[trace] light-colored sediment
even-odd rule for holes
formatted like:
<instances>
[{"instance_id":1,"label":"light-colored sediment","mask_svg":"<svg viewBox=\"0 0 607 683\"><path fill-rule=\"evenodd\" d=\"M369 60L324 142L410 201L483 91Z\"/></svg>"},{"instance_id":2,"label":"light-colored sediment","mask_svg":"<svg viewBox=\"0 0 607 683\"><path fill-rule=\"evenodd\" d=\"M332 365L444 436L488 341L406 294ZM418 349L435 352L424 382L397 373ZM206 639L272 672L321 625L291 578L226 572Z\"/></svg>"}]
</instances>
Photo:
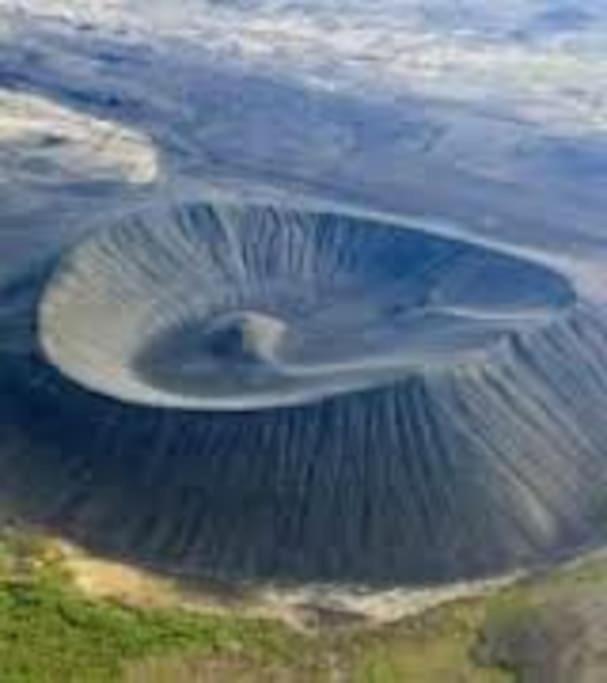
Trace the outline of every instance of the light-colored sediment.
<instances>
[{"instance_id":1,"label":"light-colored sediment","mask_svg":"<svg viewBox=\"0 0 607 683\"><path fill-rule=\"evenodd\" d=\"M136 184L150 183L155 179L158 169L158 159L153 144L144 134L113 122L98 119L62 106L40 96L0 89L0 166L8 176L47 182L63 182L81 179L125 181Z\"/></svg>"},{"instance_id":2,"label":"light-colored sediment","mask_svg":"<svg viewBox=\"0 0 607 683\"><path fill-rule=\"evenodd\" d=\"M233 593L226 587L219 594L203 584L199 586L160 574L150 569L139 568L121 561L103 558L92 554L67 540L55 538L50 541L50 545L78 588L88 597L115 600L135 607L152 608L179 608L203 613L220 614L236 611L244 617L277 619L297 629L306 629L322 623L322 614L335 614L346 624L372 627L397 621L405 617L414 616L439 605L457 600L487 595L515 582L525 575L521 571L491 579L459 582L450 585L420 588L398 587L383 589L325 584L313 584L296 587L283 587L269 583L245 584L244 588L235 587Z\"/></svg>"}]
</instances>

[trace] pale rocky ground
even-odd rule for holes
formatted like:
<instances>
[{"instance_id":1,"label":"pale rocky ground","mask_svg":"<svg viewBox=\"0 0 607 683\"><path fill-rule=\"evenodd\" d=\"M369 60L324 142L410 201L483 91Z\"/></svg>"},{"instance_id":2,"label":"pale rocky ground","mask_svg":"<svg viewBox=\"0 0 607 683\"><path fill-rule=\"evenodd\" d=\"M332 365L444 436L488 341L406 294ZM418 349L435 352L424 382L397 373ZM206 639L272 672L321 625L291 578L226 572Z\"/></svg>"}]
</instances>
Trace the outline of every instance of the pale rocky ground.
<instances>
[{"instance_id":1,"label":"pale rocky ground","mask_svg":"<svg viewBox=\"0 0 607 683\"><path fill-rule=\"evenodd\" d=\"M352 591L332 585L291 589L274 586L247 588L214 585L210 582L184 580L97 556L67 541L55 538L49 541L50 552L56 552L78 588L92 598L111 599L138 607L173 607L205 613L228 614L236 612L243 617L277 619L297 629L307 630L323 624L323 616L333 623L374 628L417 615L443 604L498 594L502 591L527 591L538 596L537 604L555 609L541 622L542 637L552 646L543 653L532 653L530 660L534 666L549 665L556 671L566 671L592 659L592 655L603 651L607 626L602 614L607 614L607 598L602 598L603 569L607 560L607 550L596 551L558 567L541 569L536 572L521 572L493 580L466 582L438 589L412 589L398 588L381 591ZM522 635L515 644L520 650L506 648L511 659L524 656L528 645L534 648L533 633ZM588 683L603 680L590 677ZM567 683L571 678L556 678Z\"/></svg>"},{"instance_id":2,"label":"pale rocky ground","mask_svg":"<svg viewBox=\"0 0 607 683\"><path fill-rule=\"evenodd\" d=\"M37 180L44 183L63 183L76 180L110 180L141 184L151 183L156 177L158 163L154 147L145 135L110 121L105 121L76 112L40 96L0 89L0 165L5 173L15 181Z\"/></svg>"},{"instance_id":3,"label":"pale rocky ground","mask_svg":"<svg viewBox=\"0 0 607 683\"><path fill-rule=\"evenodd\" d=\"M160 574L151 569L143 569L126 563L97 556L66 540L56 538L49 541L50 552L55 552L79 589L92 598L112 599L138 607L175 607L207 613L227 614L236 612L242 616L278 619L291 626L303 630L331 622L375 627L395 622L403 618L413 616L444 603L491 594L521 578L520 574L484 581L461 582L450 586L422 589L397 588L381 590L322 585L301 587L290 587L273 585L235 586Z\"/></svg>"}]
</instances>

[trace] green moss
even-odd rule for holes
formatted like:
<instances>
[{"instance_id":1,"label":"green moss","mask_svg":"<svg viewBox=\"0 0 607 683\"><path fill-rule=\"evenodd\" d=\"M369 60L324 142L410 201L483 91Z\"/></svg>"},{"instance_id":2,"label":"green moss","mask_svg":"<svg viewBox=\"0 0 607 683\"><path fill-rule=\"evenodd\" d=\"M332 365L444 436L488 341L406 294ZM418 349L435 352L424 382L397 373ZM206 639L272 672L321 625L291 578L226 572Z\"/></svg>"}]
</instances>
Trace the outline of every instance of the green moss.
<instances>
[{"instance_id":1,"label":"green moss","mask_svg":"<svg viewBox=\"0 0 607 683\"><path fill-rule=\"evenodd\" d=\"M507 672L484 666L475 660L473 652L485 615L483 600L471 600L442 607L416 619L404 621L401 626L383 630L374 637L375 642L365 644L356 672L355 683L439 683L443 681L464 681L468 683L509 683L515 679Z\"/></svg>"},{"instance_id":2,"label":"green moss","mask_svg":"<svg viewBox=\"0 0 607 683\"><path fill-rule=\"evenodd\" d=\"M298 634L275 622L194 614L175 610L133 609L109 602L88 600L65 583L30 576L26 581L5 581L0 583L0 680L5 683L116 683L126 672L128 681L154 681L171 683L192 678L194 671L200 680L258 683L275 680L311 683L332 681L337 673L356 683L385 683L413 681L417 683L441 683L446 680L461 680L467 683L508 683L511 679L505 673L480 666L469 656L484 615L482 604L474 601L441 608L424 617L376 630L311 637Z\"/></svg>"},{"instance_id":3,"label":"green moss","mask_svg":"<svg viewBox=\"0 0 607 683\"><path fill-rule=\"evenodd\" d=\"M47 582L30 581L25 583L5 582L0 585L0 679L4 683L94 683L119 680L124 662L134 659L195 649L199 653L211 656L229 655L243 649L259 661L288 662L296 650L286 630L275 624L207 616L162 610L136 610L106 602L91 602L70 590Z\"/></svg>"},{"instance_id":4,"label":"green moss","mask_svg":"<svg viewBox=\"0 0 607 683\"><path fill-rule=\"evenodd\" d=\"M0 683L114 683L121 679L126 663L139 659L168 656L174 653L196 652L201 657L228 657L244 651L259 667L267 663L288 664L297 653L302 653L303 639L277 623L190 613L182 610L134 609L105 600L89 600L74 588L52 544L42 537L22 530L4 529L0 536Z\"/></svg>"}]
</instances>

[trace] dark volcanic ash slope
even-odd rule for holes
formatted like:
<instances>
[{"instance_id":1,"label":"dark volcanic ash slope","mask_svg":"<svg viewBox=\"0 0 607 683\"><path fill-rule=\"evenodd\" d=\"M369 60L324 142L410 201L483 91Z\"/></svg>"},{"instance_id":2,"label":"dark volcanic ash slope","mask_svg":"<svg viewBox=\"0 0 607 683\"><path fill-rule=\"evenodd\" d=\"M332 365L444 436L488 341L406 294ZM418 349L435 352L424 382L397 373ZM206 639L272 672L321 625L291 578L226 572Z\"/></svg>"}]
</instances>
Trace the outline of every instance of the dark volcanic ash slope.
<instances>
[{"instance_id":1,"label":"dark volcanic ash slope","mask_svg":"<svg viewBox=\"0 0 607 683\"><path fill-rule=\"evenodd\" d=\"M3 449L1 474L14 509L104 551L189 572L237 578L270 578L378 583L447 581L501 572L601 538L595 522L603 509L605 388L603 380L607 326L593 308L579 301L564 277L528 261L375 218L250 206L191 204L167 213L137 214L95 232L42 271L2 291L2 300L19 302L20 319L31 319L31 329L20 327L23 353L4 354L1 377Z\"/></svg>"}]
</instances>

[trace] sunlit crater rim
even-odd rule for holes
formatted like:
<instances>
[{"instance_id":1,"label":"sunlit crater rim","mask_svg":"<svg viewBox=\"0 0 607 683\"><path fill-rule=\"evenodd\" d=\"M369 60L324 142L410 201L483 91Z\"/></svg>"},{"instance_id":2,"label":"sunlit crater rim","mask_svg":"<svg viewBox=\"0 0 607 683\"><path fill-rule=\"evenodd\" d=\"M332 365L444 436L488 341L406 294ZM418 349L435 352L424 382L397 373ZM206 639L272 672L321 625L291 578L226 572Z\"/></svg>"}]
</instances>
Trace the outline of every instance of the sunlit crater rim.
<instances>
[{"instance_id":1,"label":"sunlit crater rim","mask_svg":"<svg viewBox=\"0 0 607 683\"><path fill-rule=\"evenodd\" d=\"M66 376L93 391L127 402L161 407L209 410L249 410L307 403L332 396L394 383L414 371L443 370L482 362L511 335L548 324L574 303L575 294L564 276L524 258L385 220L340 212L201 202L132 215L87 237L61 259L42 296L39 311L39 341L46 357Z\"/></svg>"}]
</instances>

